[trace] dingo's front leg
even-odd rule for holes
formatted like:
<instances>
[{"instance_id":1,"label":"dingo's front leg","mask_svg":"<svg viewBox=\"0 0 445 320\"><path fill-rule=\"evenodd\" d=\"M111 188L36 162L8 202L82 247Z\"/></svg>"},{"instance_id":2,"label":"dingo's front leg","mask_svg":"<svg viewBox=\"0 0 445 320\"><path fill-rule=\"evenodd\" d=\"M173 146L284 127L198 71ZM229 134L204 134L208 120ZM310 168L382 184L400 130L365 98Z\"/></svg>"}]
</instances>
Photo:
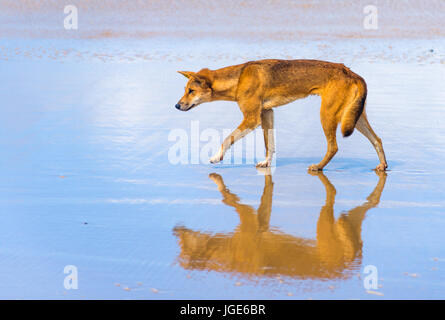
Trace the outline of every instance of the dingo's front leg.
<instances>
[{"instance_id":1,"label":"dingo's front leg","mask_svg":"<svg viewBox=\"0 0 445 320\"><path fill-rule=\"evenodd\" d=\"M211 157L209 161L211 162L209 163L217 163L223 160L224 152L223 154L222 146L219 151L215 155Z\"/></svg>"},{"instance_id":2,"label":"dingo's front leg","mask_svg":"<svg viewBox=\"0 0 445 320\"><path fill-rule=\"evenodd\" d=\"M272 159L267 157L266 158L266 159L262 161L259 161L256 165L257 168L265 168L270 167Z\"/></svg>"},{"instance_id":3,"label":"dingo's front leg","mask_svg":"<svg viewBox=\"0 0 445 320\"><path fill-rule=\"evenodd\" d=\"M210 163L216 163L220 162L223 158L224 156L224 154L221 147L219 150L219 151L210 158Z\"/></svg>"},{"instance_id":4,"label":"dingo's front leg","mask_svg":"<svg viewBox=\"0 0 445 320\"><path fill-rule=\"evenodd\" d=\"M256 128L261 122L261 116L262 102L260 92L261 94L261 86L258 80L258 76L248 68L247 67L244 71L245 76L239 81L238 90L240 92L240 96L238 100L238 104L244 116L244 118L240 125L224 140L218 153L211 158L210 162L216 163L222 160L226 151L237 141L245 136Z\"/></svg>"},{"instance_id":5,"label":"dingo's front leg","mask_svg":"<svg viewBox=\"0 0 445 320\"><path fill-rule=\"evenodd\" d=\"M223 160L224 155L229 148L237 141L242 138L253 130L259 125L258 121L252 121L251 118L245 118L239 126L227 137L226 137L219 150L214 156L210 158L210 163L217 163Z\"/></svg>"},{"instance_id":6,"label":"dingo's front leg","mask_svg":"<svg viewBox=\"0 0 445 320\"><path fill-rule=\"evenodd\" d=\"M265 145L266 151L266 159L257 163L256 167L270 167L275 149L275 144L273 124L274 120L273 109L262 110L261 117L261 123L263 131Z\"/></svg>"}]
</instances>

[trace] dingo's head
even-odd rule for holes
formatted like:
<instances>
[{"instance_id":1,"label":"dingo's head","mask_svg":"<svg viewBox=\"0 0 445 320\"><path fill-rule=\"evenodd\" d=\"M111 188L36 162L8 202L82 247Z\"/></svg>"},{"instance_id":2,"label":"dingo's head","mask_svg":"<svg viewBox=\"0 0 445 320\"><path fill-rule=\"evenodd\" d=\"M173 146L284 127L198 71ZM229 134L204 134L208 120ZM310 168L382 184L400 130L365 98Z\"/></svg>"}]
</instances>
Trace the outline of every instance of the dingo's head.
<instances>
[{"instance_id":1,"label":"dingo's head","mask_svg":"<svg viewBox=\"0 0 445 320\"><path fill-rule=\"evenodd\" d=\"M175 106L178 110L187 111L193 108L202 103L211 101L212 93L211 82L209 78L200 71L198 73L187 71L177 71L181 74L188 78L189 80L186 85L185 92L183 96L178 102Z\"/></svg>"}]
</instances>

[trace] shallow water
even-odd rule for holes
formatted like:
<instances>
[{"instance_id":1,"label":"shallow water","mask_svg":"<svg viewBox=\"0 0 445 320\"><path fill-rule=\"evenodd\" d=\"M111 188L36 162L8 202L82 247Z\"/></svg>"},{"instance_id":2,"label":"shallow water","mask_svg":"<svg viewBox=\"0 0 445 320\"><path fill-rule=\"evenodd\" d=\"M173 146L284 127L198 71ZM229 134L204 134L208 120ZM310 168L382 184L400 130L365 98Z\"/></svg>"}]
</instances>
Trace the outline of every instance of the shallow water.
<instances>
[{"instance_id":1,"label":"shallow water","mask_svg":"<svg viewBox=\"0 0 445 320\"><path fill-rule=\"evenodd\" d=\"M130 63L19 58L1 62L0 75L8 80L0 90L3 114L0 129L1 157L0 298L120 298L177 299L210 298L343 298L347 299L418 298L442 298L445 291L444 264L445 191L444 148L444 65L396 63L351 64L351 68L367 79L369 92L367 105L369 121L383 140L390 168L386 176L371 171L379 162L369 142L356 131L349 139L339 139L340 151L322 174L314 177L306 172L307 166L319 160L325 150L325 143L318 116L319 100L316 96L296 102L276 110L277 162L272 176L261 174L250 164L226 165L194 164L173 166L168 159L168 135L175 127L190 131L191 121L199 119L200 130L233 128L242 118L234 103L215 102L185 113L173 108L182 93L184 81L175 71L184 67L198 68L197 61L137 61ZM66 290L63 285L65 265L78 267L79 290ZM364 268L369 265L377 266L379 287L369 293L364 287ZM214 66L216 62L200 60L199 66Z\"/></svg>"}]
</instances>

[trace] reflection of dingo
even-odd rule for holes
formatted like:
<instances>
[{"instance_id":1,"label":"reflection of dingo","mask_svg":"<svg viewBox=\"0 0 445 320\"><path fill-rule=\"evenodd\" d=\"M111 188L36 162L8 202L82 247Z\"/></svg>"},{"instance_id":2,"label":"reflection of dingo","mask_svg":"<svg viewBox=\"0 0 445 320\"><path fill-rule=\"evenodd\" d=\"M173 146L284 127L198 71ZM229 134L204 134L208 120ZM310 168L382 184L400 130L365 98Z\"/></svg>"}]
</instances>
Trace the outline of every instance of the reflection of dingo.
<instances>
[{"instance_id":1,"label":"reflection of dingo","mask_svg":"<svg viewBox=\"0 0 445 320\"><path fill-rule=\"evenodd\" d=\"M342 214L336 221L333 208L335 200L336 190L324 174L318 173L318 177L326 189L326 201L321 210L317 225L317 233L316 240L300 238L275 230L268 230L272 204L273 184L271 175L265 175L265 184L258 211L249 205L241 204L239 197L226 188L222 178L217 174L211 174L210 178L215 182L222 195L224 204L235 208L240 218L240 223L234 232L222 234L212 234L188 229L184 227L176 227L173 232L178 238L181 250L178 259L181 266L186 269L209 270L260 276L260 275L273 276L279 275L304 278L342 278L347 277L346 271L356 270L361 264L362 245L361 234L361 225L367 211L378 205L385 183L386 173L379 173L379 181L373 192L369 195L365 203Z\"/></svg>"},{"instance_id":2,"label":"reflection of dingo","mask_svg":"<svg viewBox=\"0 0 445 320\"><path fill-rule=\"evenodd\" d=\"M367 119L364 109L367 92L366 84L363 78L353 72L342 64L313 60L270 60L250 61L249 62L216 70L203 69L199 72L179 71L189 79L185 89L185 93L176 105L177 110L187 111L202 103L219 100L236 101L239 105L244 117L239 127L225 139L218 153L209 160L214 164L222 160L226 151L230 146L260 125L263 129L266 149L266 159L258 163L258 167L266 167L270 166L275 148L273 129L273 108L313 94L320 95L322 99L320 114L322 126L327 140L327 152L319 164L310 166L309 169L315 171L322 170L337 152L336 132L337 126L341 121L341 129L343 136L347 137L353 133L354 128L358 129L373 145L378 155L380 163L375 170L382 171L388 168L381 140L373 131Z\"/></svg>"}]
</instances>

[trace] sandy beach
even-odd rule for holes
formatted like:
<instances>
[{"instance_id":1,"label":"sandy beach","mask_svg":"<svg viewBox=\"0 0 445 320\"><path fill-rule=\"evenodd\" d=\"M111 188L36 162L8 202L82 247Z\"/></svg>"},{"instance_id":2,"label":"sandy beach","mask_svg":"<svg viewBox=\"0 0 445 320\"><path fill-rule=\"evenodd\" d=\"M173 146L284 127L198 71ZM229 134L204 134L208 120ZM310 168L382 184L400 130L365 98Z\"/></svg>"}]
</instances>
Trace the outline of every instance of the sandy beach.
<instances>
[{"instance_id":1,"label":"sandy beach","mask_svg":"<svg viewBox=\"0 0 445 320\"><path fill-rule=\"evenodd\" d=\"M444 247L445 209L445 27L445 3L441 1L378 1L378 30L363 29L365 1L194 1L71 1L78 9L78 30L64 30L64 6L57 1L6 1L0 3L0 73L1 79L0 156L0 299L443 299L445 292L445 251ZM173 107L182 95L186 81L176 70L212 69L263 58L298 59L319 59L343 63L364 78L368 84L367 113L371 124L384 143L390 171L380 175L371 170L379 163L373 147L358 131L345 140L338 135L339 152L321 175L309 175L306 167L319 161L327 146L319 120L320 97L312 96L279 108L275 112L277 151L273 175L265 176L241 155L237 164L186 163L173 165L169 159L171 130L192 131L193 121L199 120L199 131L233 129L243 118L236 103L214 102L183 113ZM78 269L78 290L64 288L64 266L72 265ZM378 287L369 289L364 286L367 266L376 266ZM201 140L189 153L198 152L205 142Z\"/></svg>"}]
</instances>

